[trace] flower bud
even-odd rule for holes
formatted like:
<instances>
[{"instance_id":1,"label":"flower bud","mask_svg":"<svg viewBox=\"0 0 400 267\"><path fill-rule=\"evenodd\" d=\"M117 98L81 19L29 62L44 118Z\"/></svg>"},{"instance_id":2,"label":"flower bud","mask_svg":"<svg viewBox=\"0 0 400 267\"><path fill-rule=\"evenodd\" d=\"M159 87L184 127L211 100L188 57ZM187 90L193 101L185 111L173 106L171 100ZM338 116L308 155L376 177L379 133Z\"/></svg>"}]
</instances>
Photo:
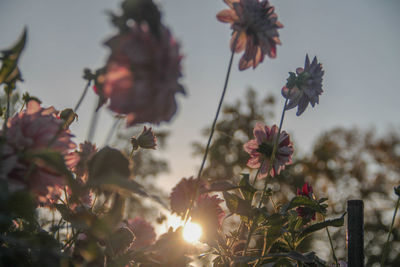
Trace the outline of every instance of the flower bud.
<instances>
[{"instance_id":1,"label":"flower bud","mask_svg":"<svg viewBox=\"0 0 400 267\"><path fill-rule=\"evenodd\" d=\"M153 132L151 127L147 129L145 125L142 132L136 140L139 147L146 149L155 149L157 145L157 140ZM134 145L135 141L132 140L136 138L132 138L131 141L132 145Z\"/></svg>"}]
</instances>

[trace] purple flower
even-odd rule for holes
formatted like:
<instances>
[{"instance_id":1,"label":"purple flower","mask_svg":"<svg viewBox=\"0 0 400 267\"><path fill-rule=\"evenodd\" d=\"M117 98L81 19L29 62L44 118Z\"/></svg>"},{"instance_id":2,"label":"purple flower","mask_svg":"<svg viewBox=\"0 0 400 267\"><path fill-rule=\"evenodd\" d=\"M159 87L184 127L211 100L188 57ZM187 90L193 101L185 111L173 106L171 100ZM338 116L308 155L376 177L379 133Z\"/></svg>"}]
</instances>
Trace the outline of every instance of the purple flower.
<instances>
[{"instance_id":1,"label":"purple flower","mask_svg":"<svg viewBox=\"0 0 400 267\"><path fill-rule=\"evenodd\" d=\"M276 58L276 45L281 43L279 37L278 29L284 26L278 21L276 13L274 13L274 7L269 4L268 0L223 0L231 8L229 9L223 10L217 14L217 19L222 22L226 23L230 23L233 30L233 34L231 40L231 49L238 53L245 51L239 63L239 69L244 70L252 66L254 68L264 60L264 56L267 55L271 58ZM234 44L237 38L236 45Z\"/></svg>"},{"instance_id":2,"label":"purple flower","mask_svg":"<svg viewBox=\"0 0 400 267\"><path fill-rule=\"evenodd\" d=\"M304 68L297 68L295 73L291 72L286 85L282 89L282 94L285 98L289 98L289 102L286 107L286 111L297 106L298 108L296 115L299 116L303 113L309 104L313 107L319 103L319 95L321 95L323 91L322 88L322 79L324 72L322 69L322 64L318 62L315 56L311 64L308 55L306 55L305 63Z\"/></svg>"},{"instance_id":3,"label":"purple flower","mask_svg":"<svg viewBox=\"0 0 400 267\"><path fill-rule=\"evenodd\" d=\"M275 140L278 133L278 127L275 125L270 128L262 123L257 123L253 131L255 138L244 144L244 150L251 155L248 161L247 166L251 168L261 168L259 173L258 178L262 178L267 176ZM293 144L290 140L290 136L284 131L282 131L279 139L273 164L270 172L271 178L279 174L281 170L285 169L285 165L292 164Z\"/></svg>"}]
</instances>

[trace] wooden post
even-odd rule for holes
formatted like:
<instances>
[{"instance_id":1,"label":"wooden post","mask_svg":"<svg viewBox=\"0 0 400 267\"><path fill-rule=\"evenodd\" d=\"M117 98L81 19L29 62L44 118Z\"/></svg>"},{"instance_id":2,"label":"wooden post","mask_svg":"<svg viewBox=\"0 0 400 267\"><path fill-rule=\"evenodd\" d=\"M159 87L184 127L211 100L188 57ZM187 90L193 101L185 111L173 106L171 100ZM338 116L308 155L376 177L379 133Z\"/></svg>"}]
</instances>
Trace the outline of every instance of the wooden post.
<instances>
[{"instance_id":1,"label":"wooden post","mask_svg":"<svg viewBox=\"0 0 400 267\"><path fill-rule=\"evenodd\" d=\"M363 200L348 200L347 203L348 225L347 233L348 243L348 267L364 267L364 227Z\"/></svg>"}]
</instances>

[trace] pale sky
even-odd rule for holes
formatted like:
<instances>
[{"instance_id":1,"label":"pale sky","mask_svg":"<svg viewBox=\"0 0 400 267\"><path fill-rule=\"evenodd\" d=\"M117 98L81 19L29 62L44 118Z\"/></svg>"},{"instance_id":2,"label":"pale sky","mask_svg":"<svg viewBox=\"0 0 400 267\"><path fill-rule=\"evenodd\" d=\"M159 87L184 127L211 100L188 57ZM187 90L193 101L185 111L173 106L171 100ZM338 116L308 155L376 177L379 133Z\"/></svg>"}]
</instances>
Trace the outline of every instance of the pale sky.
<instances>
[{"instance_id":1,"label":"pale sky","mask_svg":"<svg viewBox=\"0 0 400 267\"><path fill-rule=\"evenodd\" d=\"M286 80L288 73L303 65L306 52L312 57L316 54L325 71L323 86L324 93L320 97L320 104L313 109L309 107L300 118L295 116L295 110L288 112L283 127L295 138L295 149L304 152L309 150L317 136L323 131L336 126L358 126L363 128L376 127L380 132L392 127L399 128L399 109L400 89L397 82L400 69L400 16L400 0L354 0L350 1L296 0L270 1L275 7L279 19L285 26L280 31L281 46L277 49L277 58L273 60L267 59L255 70L238 71L237 65L240 56L236 55L226 98L227 103L243 96L246 87L253 86L261 95L272 93L277 97L276 114L280 112L283 102L279 92ZM116 32L109 22L106 10L119 11L119 0L0 0L0 49L6 48L16 40L24 26L28 25L29 37L20 65L25 82L19 85L20 91L29 93L42 99L45 106L53 105L58 109L75 106L85 83L81 78L83 67L95 69L105 64L109 51L101 44ZM159 0L164 14L164 20L180 43L184 55L183 68L184 76L182 81L188 92L187 98L179 96L179 111L170 124L162 124L161 128L171 130L171 136L168 140L168 150L162 154L170 160L171 173L159 179L169 189L183 177L195 175L202 159L192 157L191 141L200 140L200 130L212 122L221 92L230 53L228 46L231 32L228 25L216 21L215 14L228 7L221 0ZM78 113L80 119L72 128L77 143L86 137L88 125L96 96L90 91ZM100 147L110 126L111 118L104 109L100 117L95 140Z\"/></svg>"}]
</instances>

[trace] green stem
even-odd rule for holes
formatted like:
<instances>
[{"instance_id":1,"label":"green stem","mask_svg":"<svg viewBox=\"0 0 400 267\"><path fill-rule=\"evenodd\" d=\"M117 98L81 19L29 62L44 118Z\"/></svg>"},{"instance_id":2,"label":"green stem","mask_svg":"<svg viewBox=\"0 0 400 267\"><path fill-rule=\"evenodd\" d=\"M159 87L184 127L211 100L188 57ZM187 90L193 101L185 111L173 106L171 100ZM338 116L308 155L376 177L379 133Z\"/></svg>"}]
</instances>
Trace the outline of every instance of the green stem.
<instances>
[{"instance_id":1,"label":"green stem","mask_svg":"<svg viewBox=\"0 0 400 267\"><path fill-rule=\"evenodd\" d=\"M388 248L390 241L390 237L393 230L395 220L400 203L400 197L398 197L393 216L391 224L388 235L386 243L385 243L383 252L381 260L381 267L383 267L388 253Z\"/></svg>"},{"instance_id":2,"label":"green stem","mask_svg":"<svg viewBox=\"0 0 400 267\"><path fill-rule=\"evenodd\" d=\"M270 175L271 169L273 165L275 158L275 156L280 137L281 130L283 123L285 113L288 100L289 98L290 92L289 90L288 96L285 101L283 108L280 122L279 126L278 133L275 140L271 157L269 164L267 173L267 177L266 177L262 194L257 208L261 208L261 206L264 200L267 186L268 179ZM249 236L248 236L245 248L243 252L243 256L246 254L250 240L251 240L251 236L254 230L254 221L252 221L249 231ZM259 170L260 168L261 170L262 164L261 163Z\"/></svg>"},{"instance_id":3,"label":"green stem","mask_svg":"<svg viewBox=\"0 0 400 267\"><path fill-rule=\"evenodd\" d=\"M228 84L229 79L232 65L238 37L234 40L234 43L227 71L223 89L220 99L215 117L212 125L210 134L206 147L202 162L198 173L197 178L200 179L206 160L211 142L215 129L215 128L218 118L222 105L225 95Z\"/></svg>"},{"instance_id":4,"label":"green stem","mask_svg":"<svg viewBox=\"0 0 400 267\"><path fill-rule=\"evenodd\" d=\"M107 146L110 142L114 134L114 133L118 127L117 128L119 121L120 123L121 118L117 118L113 123L108 133L104 143L103 146Z\"/></svg>"},{"instance_id":5,"label":"green stem","mask_svg":"<svg viewBox=\"0 0 400 267\"><path fill-rule=\"evenodd\" d=\"M78 101L74 108L74 113L76 113L80 106L82 102L85 97L89 87L90 87L91 81L92 80L88 80L88 81L81 96Z\"/></svg>"},{"instance_id":6,"label":"green stem","mask_svg":"<svg viewBox=\"0 0 400 267\"><path fill-rule=\"evenodd\" d=\"M96 107L93 112L88 132L87 140L90 142L91 142L94 136L95 130L97 125L98 115L97 103L96 102Z\"/></svg>"},{"instance_id":7,"label":"green stem","mask_svg":"<svg viewBox=\"0 0 400 267\"><path fill-rule=\"evenodd\" d=\"M340 266L338 264L338 262L335 252L332 240L330 233L328 229L328 227L325 227L329 240L331 249L332 251L332 255L335 262L336 266ZM324 220L325 222L325 217Z\"/></svg>"}]
</instances>

